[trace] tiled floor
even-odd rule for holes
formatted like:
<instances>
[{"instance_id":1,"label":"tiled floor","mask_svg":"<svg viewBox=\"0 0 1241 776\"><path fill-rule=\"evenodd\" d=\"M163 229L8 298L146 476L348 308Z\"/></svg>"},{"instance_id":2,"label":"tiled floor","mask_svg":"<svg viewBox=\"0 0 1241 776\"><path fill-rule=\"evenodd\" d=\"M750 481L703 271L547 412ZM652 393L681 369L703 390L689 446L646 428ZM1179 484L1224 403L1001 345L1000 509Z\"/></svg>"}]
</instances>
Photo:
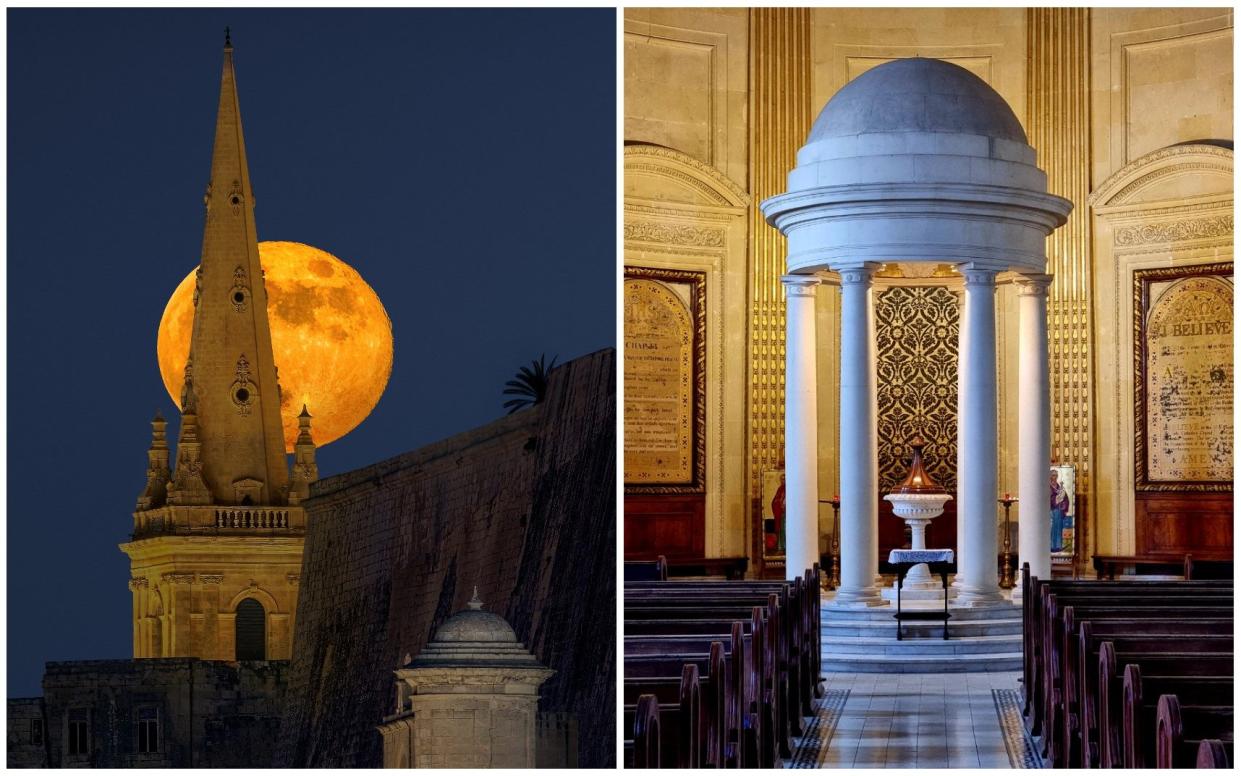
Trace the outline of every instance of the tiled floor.
<instances>
[{"instance_id":1,"label":"tiled floor","mask_svg":"<svg viewBox=\"0 0 1241 776\"><path fill-rule=\"evenodd\" d=\"M851 690L826 754L825 767L854 768L1007 768L1011 767L991 692L992 688L1017 688L1019 672L962 674L826 674L828 687Z\"/></svg>"}]
</instances>

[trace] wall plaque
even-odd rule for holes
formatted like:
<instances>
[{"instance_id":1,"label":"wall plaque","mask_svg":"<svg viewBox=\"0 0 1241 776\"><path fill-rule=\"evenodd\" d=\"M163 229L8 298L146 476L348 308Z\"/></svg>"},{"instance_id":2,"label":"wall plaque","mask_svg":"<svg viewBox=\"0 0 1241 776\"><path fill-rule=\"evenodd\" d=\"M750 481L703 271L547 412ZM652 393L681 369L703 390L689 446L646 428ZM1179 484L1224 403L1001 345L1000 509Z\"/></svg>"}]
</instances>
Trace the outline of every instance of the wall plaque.
<instances>
[{"instance_id":1,"label":"wall plaque","mask_svg":"<svg viewBox=\"0 0 1241 776\"><path fill-rule=\"evenodd\" d=\"M698 272L626 267L624 289L624 473L627 493L700 493L705 491L705 433L703 396L705 357L705 274Z\"/></svg>"},{"instance_id":2,"label":"wall plaque","mask_svg":"<svg viewBox=\"0 0 1241 776\"><path fill-rule=\"evenodd\" d=\"M1190 267L1135 271L1135 417L1137 433L1135 482L1138 490L1231 490L1233 471L1233 287L1231 262Z\"/></svg>"}]
</instances>

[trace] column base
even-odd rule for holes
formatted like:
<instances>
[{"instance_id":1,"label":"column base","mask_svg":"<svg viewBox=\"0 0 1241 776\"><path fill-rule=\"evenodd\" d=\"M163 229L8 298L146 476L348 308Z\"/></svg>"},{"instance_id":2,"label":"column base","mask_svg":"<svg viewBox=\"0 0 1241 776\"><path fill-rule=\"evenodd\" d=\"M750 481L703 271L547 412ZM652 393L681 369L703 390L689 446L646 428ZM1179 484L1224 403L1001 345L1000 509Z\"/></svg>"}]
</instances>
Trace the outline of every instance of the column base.
<instances>
[{"instance_id":1,"label":"column base","mask_svg":"<svg viewBox=\"0 0 1241 776\"><path fill-rule=\"evenodd\" d=\"M833 605L853 608L861 608L881 606L886 604L876 587L848 589L838 587Z\"/></svg>"},{"instance_id":2,"label":"column base","mask_svg":"<svg viewBox=\"0 0 1241 776\"><path fill-rule=\"evenodd\" d=\"M962 607L990 606L1009 602L999 587L982 589L962 584L957 590L957 595L954 602L956 606Z\"/></svg>"}]
</instances>

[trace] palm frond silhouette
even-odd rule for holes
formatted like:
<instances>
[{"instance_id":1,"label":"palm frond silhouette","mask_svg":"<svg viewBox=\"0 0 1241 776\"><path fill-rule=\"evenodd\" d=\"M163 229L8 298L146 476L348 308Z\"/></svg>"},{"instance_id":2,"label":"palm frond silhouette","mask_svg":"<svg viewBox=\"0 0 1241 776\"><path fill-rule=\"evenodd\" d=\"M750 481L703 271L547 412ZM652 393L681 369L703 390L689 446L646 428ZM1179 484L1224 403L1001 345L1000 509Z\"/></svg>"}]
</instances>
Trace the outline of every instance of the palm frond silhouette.
<instances>
[{"instance_id":1,"label":"palm frond silhouette","mask_svg":"<svg viewBox=\"0 0 1241 776\"><path fill-rule=\"evenodd\" d=\"M507 380L503 395L516 397L504 402L502 406L511 414L517 410L537 404L545 398L548 384L548 374L555 366L558 356L554 356L550 364L545 362L545 354L541 354L538 360L532 361L530 367L522 366L513 380Z\"/></svg>"}]
</instances>

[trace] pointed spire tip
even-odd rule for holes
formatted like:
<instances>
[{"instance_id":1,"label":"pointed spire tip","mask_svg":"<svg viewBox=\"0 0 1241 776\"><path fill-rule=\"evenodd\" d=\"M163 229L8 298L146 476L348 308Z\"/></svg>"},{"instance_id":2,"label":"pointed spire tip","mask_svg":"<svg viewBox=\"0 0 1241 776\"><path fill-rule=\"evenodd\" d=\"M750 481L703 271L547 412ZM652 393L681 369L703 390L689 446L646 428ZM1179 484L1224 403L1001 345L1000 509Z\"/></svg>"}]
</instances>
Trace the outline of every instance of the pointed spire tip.
<instances>
[{"instance_id":1,"label":"pointed spire tip","mask_svg":"<svg viewBox=\"0 0 1241 776\"><path fill-rule=\"evenodd\" d=\"M483 607L483 603L478 596L478 588L476 584L474 587L472 599L467 604L471 610L479 610Z\"/></svg>"},{"instance_id":2,"label":"pointed spire tip","mask_svg":"<svg viewBox=\"0 0 1241 776\"><path fill-rule=\"evenodd\" d=\"M225 32L225 48L232 48L231 39L231 28L226 25Z\"/></svg>"}]
</instances>

